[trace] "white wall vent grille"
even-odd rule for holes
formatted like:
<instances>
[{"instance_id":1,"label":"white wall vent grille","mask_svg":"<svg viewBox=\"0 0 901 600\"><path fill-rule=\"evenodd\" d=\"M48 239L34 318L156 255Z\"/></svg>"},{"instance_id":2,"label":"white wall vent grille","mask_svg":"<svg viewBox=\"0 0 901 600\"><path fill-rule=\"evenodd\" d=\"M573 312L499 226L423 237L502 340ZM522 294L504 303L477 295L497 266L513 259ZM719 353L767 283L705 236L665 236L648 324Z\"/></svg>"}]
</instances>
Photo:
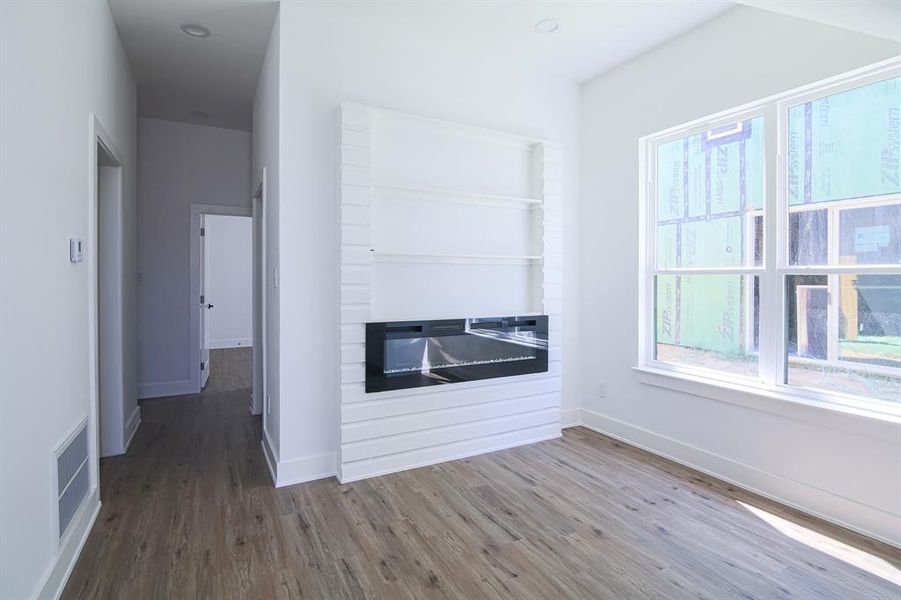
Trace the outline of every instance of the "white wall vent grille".
<instances>
[{"instance_id":1,"label":"white wall vent grille","mask_svg":"<svg viewBox=\"0 0 901 600\"><path fill-rule=\"evenodd\" d=\"M58 450L56 454L57 493L59 534L61 539L71 520L87 495L89 490L88 447L87 421L84 421L79 428Z\"/></svg>"}]
</instances>

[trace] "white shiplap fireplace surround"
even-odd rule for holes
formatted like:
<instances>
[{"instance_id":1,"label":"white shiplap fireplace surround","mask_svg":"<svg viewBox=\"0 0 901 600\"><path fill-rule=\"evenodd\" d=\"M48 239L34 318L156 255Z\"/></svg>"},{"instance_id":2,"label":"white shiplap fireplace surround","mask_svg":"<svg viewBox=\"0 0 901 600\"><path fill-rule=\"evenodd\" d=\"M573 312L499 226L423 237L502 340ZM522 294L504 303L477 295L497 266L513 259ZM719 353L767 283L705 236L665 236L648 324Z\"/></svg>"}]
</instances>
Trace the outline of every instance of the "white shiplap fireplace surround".
<instances>
[{"instance_id":1,"label":"white shiplap fireplace surround","mask_svg":"<svg viewBox=\"0 0 901 600\"><path fill-rule=\"evenodd\" d=\"M542 140L355 104L343 104L341 114L341 398L338 479L346 482L556 437L561 433L561 350L562 191L560 146ZM520 315L543 314L549 315L549 367L546 373L365 394L364 336L366 322Z\"/></svg>"}]
</instances>

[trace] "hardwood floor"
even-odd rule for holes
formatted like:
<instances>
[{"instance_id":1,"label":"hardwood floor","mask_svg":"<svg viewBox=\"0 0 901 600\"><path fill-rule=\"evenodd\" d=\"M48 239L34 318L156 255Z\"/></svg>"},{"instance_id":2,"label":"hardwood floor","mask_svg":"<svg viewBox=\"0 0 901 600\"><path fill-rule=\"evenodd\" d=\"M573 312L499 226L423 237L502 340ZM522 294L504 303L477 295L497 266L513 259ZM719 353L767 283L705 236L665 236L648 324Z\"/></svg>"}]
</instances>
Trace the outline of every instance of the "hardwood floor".
<instances>
[{"instance_id":1,"label":"hardwood floor","mask_svg":"<svg viewBox=\"0 0 901 600\"><path fill-rule=\"evenodd\" d=\"M901 598L901 551L805 516L721 482L581 428L568 429L561 439L343 485L329 479L278 489L273 487L260 450L260 420L248 415L245 390L144 402L142 408L143 423L127 455L102 461L102 509L62 598L249 598L712 598L892 598Z\"/></svg>"},{"instance_id":2,"label":"hardwood floor","mask_svg":"<svg viewBox=\"0 0 901 600\"><path fill-rule=\"evenodd\" d=\"M242 389L246 389L249 395L252 384L252 365L253 347L241 347L210 349L210 376L204 391L208 394Z\"/></svg>"}]
</instances>

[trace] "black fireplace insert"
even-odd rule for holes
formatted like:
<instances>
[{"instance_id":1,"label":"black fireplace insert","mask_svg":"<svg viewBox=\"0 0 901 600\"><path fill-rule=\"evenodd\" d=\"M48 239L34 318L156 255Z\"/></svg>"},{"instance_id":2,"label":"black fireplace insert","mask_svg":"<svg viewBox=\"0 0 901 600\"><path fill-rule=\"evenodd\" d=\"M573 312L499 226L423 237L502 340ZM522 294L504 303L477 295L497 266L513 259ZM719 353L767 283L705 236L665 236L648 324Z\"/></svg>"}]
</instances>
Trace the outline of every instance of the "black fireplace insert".
<instances>
[{"instance_id":1,"label":"black fireplace insert","mask_svg":"<svg viewBox=\"0 0 901 600\"><path fill-rule=\"evenodd\" d=\"M548 371L548 316L533 316L366 323L366 377L365 388L367 393L477 380Z\"/></svg>"}]
</instances>

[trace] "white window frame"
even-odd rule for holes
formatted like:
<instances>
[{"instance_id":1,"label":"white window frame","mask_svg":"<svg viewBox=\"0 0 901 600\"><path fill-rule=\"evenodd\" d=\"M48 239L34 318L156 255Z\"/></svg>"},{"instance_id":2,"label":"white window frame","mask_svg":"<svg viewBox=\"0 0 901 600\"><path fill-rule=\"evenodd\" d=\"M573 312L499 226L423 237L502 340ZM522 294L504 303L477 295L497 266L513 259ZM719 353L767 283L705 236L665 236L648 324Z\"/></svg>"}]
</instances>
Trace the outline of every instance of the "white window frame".
<instances>
[{"instance_id":1,"label":"white window frame","mask_svg":"<svg viewBox=\"0 0 901 600\"><path fill-rule=\"evenodd\" d=\"M639 139L639 190L640 212L639 249L639 361L636 369L645 374L643 381L660 385L663 377L669 376L684 380L680 385L697 384L701 394L722 397L738 390L779 400L793 401L901 423L901 402L864 398L830 391L786 385L787 359L786 347L787 319L785 303L785 280L788 275L829 275L830 286L842 274L876 273L901 275L901 265L845 265L807 266L789 264L789 208L784 159L786 154L788 110L791 106L852 89L901 74L901 56L646 136ZM764 117L765 184L763 257L761 266L719 268L656 268L656 148L661 144L758 116ZM654 281L658 275L689 275L694 274L757 275L760 279L759 377L753 378L720 371L656 360L656 311ZM874 203L896 202L898 195L870 199ZM821 208L832 208L830 203Z\"/></svg>"}]
</instances>

